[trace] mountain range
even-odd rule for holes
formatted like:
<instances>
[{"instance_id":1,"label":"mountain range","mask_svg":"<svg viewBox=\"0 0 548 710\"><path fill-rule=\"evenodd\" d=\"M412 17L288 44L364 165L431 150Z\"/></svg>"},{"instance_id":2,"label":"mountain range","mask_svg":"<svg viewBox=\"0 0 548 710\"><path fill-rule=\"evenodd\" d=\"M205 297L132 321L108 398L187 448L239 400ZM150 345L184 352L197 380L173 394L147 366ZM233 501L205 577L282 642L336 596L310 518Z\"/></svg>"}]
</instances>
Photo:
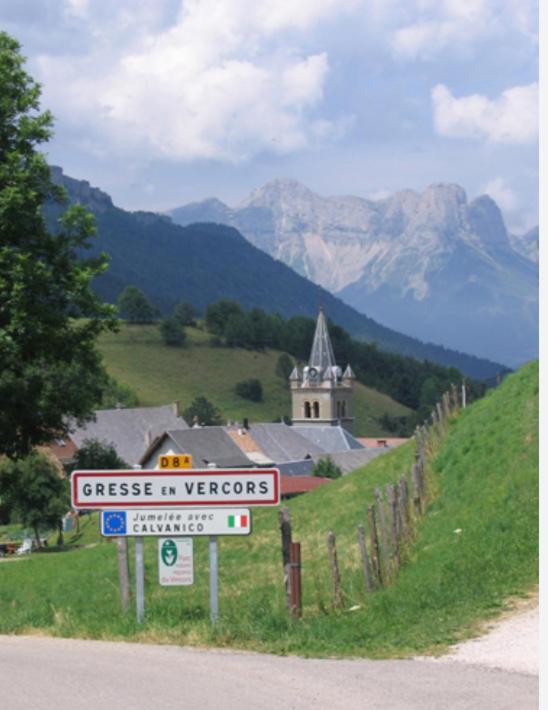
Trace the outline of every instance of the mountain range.
<instances>
[{"instance_id":1,"label":"mountain range","mask_svg":"<svg viewBox=\"0 0 548 710\"><path fill-rule=\"evenodd\" d=\"M465 191L456 184L434 184L422 191L404 190L384 199L374 200L352 196L322 197L294 180L275 180L255 190L237 207L231 208L215 198L177 208L169 212L174 221L182 225L198 222L215 222L234 226L253 244L339 297L354 308L392 328L423 340L435 342L514 366L538 356L538 227L523 236L509 235L498 205L486 194L468 202Z\"/></svg>"},{"instance_id":2,"label":"mountain range","mask_svg":"<svg viewBox=\"0 0 548 710\"><path fill-rule=\"evenodd\" d=\"M505 368L500 364L418 340L395 331L362 314L326 290L308 280L252 244L233 227L209 223L184 227L174 224L168 216L147 212L129 212L115 206L109 195L86 182L65 176L60 168L52 167L52 179L65 187L70 202L83 204L95 214L99 237L93 241L90 253L106 252L110 258L110 268L95 281L95 288L106 301L115 302L123 288L130 284L138 286L162 312L167 313L181 300L188 300L203 312L208 304L222 298L235 299L245 308L259 307L270 313L277 312L286 317L297 315L316 317L319 305L323 305L327 316L355 337L376 342L381 349L456 367L469 376L479 379L489 379ZM52 227L64 207L51 203L45 207L46 216Z\"/></svg>"}]
</instances>

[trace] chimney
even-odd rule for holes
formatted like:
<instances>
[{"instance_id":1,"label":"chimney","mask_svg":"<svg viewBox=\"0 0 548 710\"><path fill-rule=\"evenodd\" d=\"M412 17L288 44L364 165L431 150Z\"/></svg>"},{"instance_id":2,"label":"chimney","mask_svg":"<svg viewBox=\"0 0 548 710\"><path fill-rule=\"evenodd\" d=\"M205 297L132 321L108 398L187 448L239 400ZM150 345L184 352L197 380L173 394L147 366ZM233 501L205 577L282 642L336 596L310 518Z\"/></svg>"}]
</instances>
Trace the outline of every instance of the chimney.
<instances>
[{"instance_id":1,"label":"chimney","mask_svg":"<svg viewBox=\"0 0 548 710\"><path fill-rule=\"evenodd\" d=\"M177 400L172 403L172 411L175 417L180 417L180 402Z\"/></svg>"},{"instance_id":2,"label":"chimney","mask_svg":"<svg viewBox=\"0 0 548 710\"><path fill-rule=\"evenodd\" d=\"M245 430L249 430L249 421L247 417L246 417L244 418L243 419L243 429Z\"/></svg>"}]
</instances>

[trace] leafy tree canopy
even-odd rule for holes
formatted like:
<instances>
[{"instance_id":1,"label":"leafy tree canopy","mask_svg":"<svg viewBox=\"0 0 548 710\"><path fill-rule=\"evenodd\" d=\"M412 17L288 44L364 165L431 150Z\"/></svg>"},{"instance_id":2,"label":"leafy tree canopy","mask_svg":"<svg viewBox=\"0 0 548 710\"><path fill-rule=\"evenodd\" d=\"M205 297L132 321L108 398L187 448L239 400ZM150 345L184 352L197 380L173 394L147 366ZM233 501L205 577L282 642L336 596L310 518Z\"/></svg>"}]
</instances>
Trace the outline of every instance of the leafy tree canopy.
<instances>
[{"instance_id":1,"label":"leafy tree canopy","mask_svg":"<svg viewBox=\"0 0 548 710\"><path fill-rule=\"evenodd\" d=\"M313 469L312 475L317 477L335 479L342 477L342 471L339 466L334 463L330 456L326 456L325 458L321 458L315 465Z\"/></svg>"},{"instance_id":2,"label":"leafy tree canopy","mask_svg":"<svg viewBox=\"0 0 548 710\"><path fill-rule=\"evenodd\" d=\"M221 425L223 421L221 413L217 407L203 396L199 396L194 399L189 407L183 411L183 417L187 423L191 426L195 424L204 425Z\"/></svg>"},{"instance_id":3,"label":"leafy tree canopy","mask_svg":"<svg viewBox=\"0 0 548 710\"><path fill-rule=\"evenodd\" d=\"M111 376L107 376L106 386L102 394L101 400L96 409L113 409L120 405L127 407L137 407L139 403L138 395L130 386L119 382Z\"/></svg>"},{"instance_id":4,"label":"leafy tree canopy","mask_svg":"<svg viewBox=\"0 0 548 710\"><path fill-rule=\"evenodd\" d=\"M161 319L160 326L160 334L165 345L179 347L184 346L187 342L186 334L179 320L173 316Z\"/></svg>"},{"instance_id":5,"label":"leafy tree canopy","mask_svg":"<svg viewBox=\"0 0 548 710\"><path fill-rule=\"evenodd\" d=\"M282 353L279 357L277 361L275 371L276 375L282 379L282 380L287 381L294 367L294 363L291 357L286 353Z\"/></svg>"},{"instance_id":6,"label":"leafy tree canopy","mask_svg":"<svg viewBox=\"0 0 548 710\"><path fill-rule=\"evenodd\" d=\"M145 324L154 322L158 317L159 313L157 309L151 304L144 292L135 286L129 284L121 293L118 299L118 306L121 317L131 324Z\"/></svg>"},{"instance_id":7,"label":"leafy tree canopy","mask_svg":"<svg viewBox=\"0 0 548 710\"><path fill-rule=\"evenodd\" d=\"M98 470L102 469L109 470L124 469L129 468L128 464L121 459L112 445L104 443L95 439L86 439L76 453L70 471L77 470Z\"/></svg>"},{"instance_id":8,"label":"leafy tree canopy","mask_svg":"<svg viewBox=\"0 0 548 710\"><path fill-rule=\"evenodd\" d=\"M230 316L243 314L242 308L237 302L226 299L222 299L209 305L206 310L205 317L206 329L215 335L225 335L225 327Z\"/></svg>"},{"instance_id":9,"label":"leafy tree canopy","mask_svg":"<svg viewBox=\"0 0 548 710\"><path fill-rule=\"evenodd\" d=\"M183 326L191 326L196 324L196 310L193 305L193 304L187 301L182 301L176 305L172 316Z\"/></svg>"},{"instance_id":10,"label":"leafy tree canopy","mask_svg":"<svg viewBox=\"0 0 548 710\"><path fill-rule=\"evenodd\" d=\"M16 460L6 459L0 467L0 494L3 504L11 511L11 518L33 529L38 546L41 547L39 530L54 528L62 530L62 517L70 510L68 481L61 478L59 472L51 460L44 455L35 451L25 458Z\"/></svg>"},{"instance_id":11,"label":"leafy tree canopy","mask_svg":"<svg viewBox=\"0 0 548 710\"><path fill-rule=\"evenodd\" d=\"M244 399L256 402L262 401L263 393L261 382L255 378L250 378L237 383L235 388L236 394Z\"/></svg>"},{"instance_id":12,"label":"leafy tree canopy","mask_svg":"<svg viewBox=\"0 0 548 710\"><path fill-rule=\"evenodd\" d=\"M89 240L95 233L93 217L80 206L72 206L65 211L54 231L47 231L41 208L49 200L63 202L65 192L51 182L49 169L44 156L37 148L51 136L52 117L48 111L40 112L40 86L25 72L19 44L6 33L0 32L0 403L0 453L14 457L28 454L34 445L50 440L53 432L64 432L69 417L82 421L89 417L105 386L106 374L95 346L96 338L102 330L115 328L114 308L100 302L91 288L92 278L107 269L106 255L85 259L76 255L89 247Z\"/></svg>"}]
</instances>

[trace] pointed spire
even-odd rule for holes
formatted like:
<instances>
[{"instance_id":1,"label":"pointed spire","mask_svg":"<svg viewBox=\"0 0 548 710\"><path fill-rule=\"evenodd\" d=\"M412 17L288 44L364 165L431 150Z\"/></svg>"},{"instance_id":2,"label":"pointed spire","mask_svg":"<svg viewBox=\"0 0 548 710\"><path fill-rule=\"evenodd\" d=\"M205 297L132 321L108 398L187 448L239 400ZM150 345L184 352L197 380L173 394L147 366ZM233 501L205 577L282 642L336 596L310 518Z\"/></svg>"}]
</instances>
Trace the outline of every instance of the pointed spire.
<instances>
[{"instance_id":1,"label":"pointed spire","mask_svg":"<svg viewBox=\"0 0 548 710\"><path fill-rule=\"evenodd\" d=\"M343 380L352 380L356 379L356 377L349 363L342 376Z\"/></svg>"},{"instance_id":2,"label":"pointed spire","mask_svg":"<svg viewBox=\"0 0 548 710\"><path fill-rule=\"evenodd\" d=\"M297 366L295 366L292 371L289 377L289 381L300 381L302 380L302 376Z\"/></svg>"},{"instance_id":3,"label":"pointed spire","mask_svg":"<svg viewBox=\"0 0 548 710\"><path fill-rule=\"evenodd\" d=\"M327 368L335 367L335 360L333 351L323 310L323 306L320 306L320 310L317 321L311 353L309 361L309 365L323 371Z\"/></svg>"}]
</instances>

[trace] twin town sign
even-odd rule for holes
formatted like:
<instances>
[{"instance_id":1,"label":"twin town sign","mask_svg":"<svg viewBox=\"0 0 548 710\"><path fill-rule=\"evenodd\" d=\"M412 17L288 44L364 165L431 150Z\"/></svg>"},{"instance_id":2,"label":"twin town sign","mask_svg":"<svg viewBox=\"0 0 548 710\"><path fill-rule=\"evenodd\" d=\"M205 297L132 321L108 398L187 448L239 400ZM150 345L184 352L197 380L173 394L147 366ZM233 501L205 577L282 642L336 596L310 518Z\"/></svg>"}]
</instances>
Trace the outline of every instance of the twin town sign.
<instances>
[{"instance_id":1,"label":"twin town sign","mask_svg":"<svg viewBox=\"0 0 548 710\"><path fill-rule=\"evenodd\" d=\"M71 477L71 487L72 505L74 509L94 509L169 508L233 506L277 506L280 501L280 474L278 469L216 469L176 471L170 470L86 471L74 471Z\"/></svg>"}]
</instances>

